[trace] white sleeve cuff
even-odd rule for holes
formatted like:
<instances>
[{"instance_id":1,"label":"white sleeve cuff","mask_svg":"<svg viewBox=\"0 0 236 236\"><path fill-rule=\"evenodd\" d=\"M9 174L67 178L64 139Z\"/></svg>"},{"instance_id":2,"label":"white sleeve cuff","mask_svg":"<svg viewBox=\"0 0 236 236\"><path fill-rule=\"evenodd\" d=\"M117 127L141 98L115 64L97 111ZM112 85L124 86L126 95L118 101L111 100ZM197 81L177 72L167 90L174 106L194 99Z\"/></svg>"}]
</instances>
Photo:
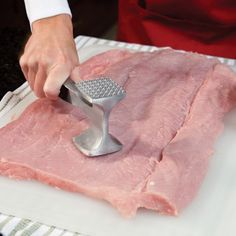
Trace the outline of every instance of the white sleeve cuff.
<instances>
[{"instance_id":1,"label":"white sleeve cuff","mask_svg":"<svg viewBox=\"0 0 236 236\"><path fill-rule=\"evenodd\" d=\"M25 1L25 5L28 18L31 26L34 21L48 17L57 15L62 14L69 14L70 16L72 15L68 4L67 0L23 0Z\"/></svg>"}]
</instances>

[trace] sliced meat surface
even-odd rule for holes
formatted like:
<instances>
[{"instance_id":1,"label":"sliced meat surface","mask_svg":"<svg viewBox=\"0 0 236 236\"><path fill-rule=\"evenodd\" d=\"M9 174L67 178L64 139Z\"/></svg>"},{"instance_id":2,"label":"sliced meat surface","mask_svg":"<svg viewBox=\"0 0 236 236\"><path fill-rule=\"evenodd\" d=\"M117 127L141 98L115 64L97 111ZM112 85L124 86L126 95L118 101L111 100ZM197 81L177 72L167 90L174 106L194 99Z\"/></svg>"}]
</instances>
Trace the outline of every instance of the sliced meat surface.
<instances>
[{"instance_id":1,"label":"sliced meat surface","mask_svg":"<svg viewBox=\"0 0 236 236\"><path fill-rule=\"evenodd\" d=\"M103 53L98 54L98 55L93 57L85 62L83 64L81 67L78 67L79 77L81 79L85 80L89 78L91 78L91 76L98 76L98 75L103 73L108 67L126 58L131 57L135 54L127 50L118 49L114 49Z\"/></svg>"},{"instance_id":2,"label":"sliced meat surface","mask_svg":"<svg viewBox=\"0 0 236 236\"><path fill-rule=\"evenodd\" d=\"M90 158L83 155L76 149L72 142L72 138L88 127L88 122L79 109L61 100L55 101L44 99L39 99L29 106L17 120L0 129L0 173L11 178L24 179L34 179L67 190L82 193L97 198L107 200L125 216L133 216L140 206L167 214L177 215L179 211L188 205L195 196L206 173L215 140L223 127L223 116L236 104L236 98L233 92L236 88L236 76L231 70L214 59L208 59L201 55L190 53L180 53L173 50L165 50L151 53L135 53L120 60L110 64L97 73L86 74L86 79L95 78L100 75L109 76L125 87L127 95L112 111L110 121L111 133L119 139L124 145L122 151L114 154L96 158ZM109 52L98 55L100 62L100 66L107 63L107 56L111 57L113 53ZM95 56L80 67L87 66L97 60Z\"/></svg>"}]
</instances>

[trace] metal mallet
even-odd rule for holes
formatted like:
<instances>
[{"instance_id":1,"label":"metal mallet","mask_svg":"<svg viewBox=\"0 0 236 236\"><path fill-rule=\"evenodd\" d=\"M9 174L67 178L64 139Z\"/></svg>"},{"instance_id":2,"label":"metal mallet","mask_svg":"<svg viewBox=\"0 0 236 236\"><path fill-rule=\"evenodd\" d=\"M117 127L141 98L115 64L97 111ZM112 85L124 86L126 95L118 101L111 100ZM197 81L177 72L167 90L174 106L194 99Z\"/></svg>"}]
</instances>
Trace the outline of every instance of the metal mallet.
<instances>
[{"instance_id":1,"label":"metal mallet","mask_svg":"<svg viewBox=\"0 0 236 236\"><path fill-rule=\"evenodd\" d=\"M111 153L116 152L122 149L122 145L119 140L112 136L109 132L109 116L112 109L120 100L124 98L125 94L125 90L119 85L114 81L106 77L102 77L97 79L84 81L80 81L78 84L69 79L64 83L64 86L71 91L71 96L72 104L77 105L85 114L89 118L90 122L90 127L78 136L74 137L73 141L76 147L83 153L88 156L96 156L103 155Z\"/></svg>"}]
</instances>

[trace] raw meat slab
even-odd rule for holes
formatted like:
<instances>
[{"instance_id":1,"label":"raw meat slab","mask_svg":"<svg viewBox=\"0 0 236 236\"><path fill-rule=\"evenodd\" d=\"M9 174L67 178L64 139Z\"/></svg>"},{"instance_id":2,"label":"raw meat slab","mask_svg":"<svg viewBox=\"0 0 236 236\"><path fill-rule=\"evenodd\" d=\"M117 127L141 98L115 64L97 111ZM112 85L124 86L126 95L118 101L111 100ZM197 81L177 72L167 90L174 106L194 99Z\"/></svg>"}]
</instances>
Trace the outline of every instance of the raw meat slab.
<instances>
[{"instance_id":1,"label":"raw meat slab","mask_svg":"<svg viewBox=\"0 0 236 236\"><path fill-rule=\"evenodd\" d=\"M127 89L127 98L117 106L111 117L111 132L125 144L122 152L105 157L93 159L84 157L76 150L71 141L71 137L77 134L86 128L87 123L82 114L75 108L61 101L55 103L44 99L39 100L30 106L18 120L0 130L1 141L0 152L1 163L0 168L1 173L14 178L29 179L37 179L48 184L72 191L82 192L91 196L108 200L123 214L127 216L133 215L138 207L144 207L170 214L175 214L189 203L195 195L206 172L210 154L209 152L217 135L222 128L222 117L235 103L235 98L232 93L235 88L235 75L227 68L215 60L209 60L202 56L194 54L185 54L177 53L171 50L149 53L136 53L100 72L110 76ZM206 132L207 128L211 122L214 129L210 132ZM209 140L202 145L200 141L205 139ZM195 151L202 149L197 156ZM106 57L105 53L99 57Z\"/></svg>"}]
</instances>

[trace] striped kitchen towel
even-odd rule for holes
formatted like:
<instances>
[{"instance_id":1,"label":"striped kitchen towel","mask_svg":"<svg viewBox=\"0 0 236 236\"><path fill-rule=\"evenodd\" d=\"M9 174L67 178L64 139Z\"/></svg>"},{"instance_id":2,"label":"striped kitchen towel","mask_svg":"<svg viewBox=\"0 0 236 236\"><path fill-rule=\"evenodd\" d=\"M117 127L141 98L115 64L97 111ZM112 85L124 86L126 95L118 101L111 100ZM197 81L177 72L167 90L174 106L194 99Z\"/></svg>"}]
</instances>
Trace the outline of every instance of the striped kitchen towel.
<instances>
[{"instance_id":1,"label":"striped kitchen towel","mask_svg":"<svg viewBox=\"0 0 236 236\"><path fill-rule=\"evenodd\" d=\"M28 219L23 219L16 217L12 216L8 216L0 213L0 235L3 236L89 236L81 233L76 233L70 232L64 229L60 229L53 226L48 226L44 224L38 222L34 222Z\"/></svg>"}]
</instances>

